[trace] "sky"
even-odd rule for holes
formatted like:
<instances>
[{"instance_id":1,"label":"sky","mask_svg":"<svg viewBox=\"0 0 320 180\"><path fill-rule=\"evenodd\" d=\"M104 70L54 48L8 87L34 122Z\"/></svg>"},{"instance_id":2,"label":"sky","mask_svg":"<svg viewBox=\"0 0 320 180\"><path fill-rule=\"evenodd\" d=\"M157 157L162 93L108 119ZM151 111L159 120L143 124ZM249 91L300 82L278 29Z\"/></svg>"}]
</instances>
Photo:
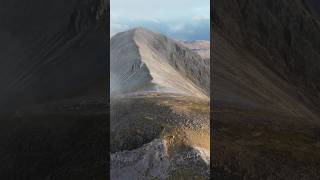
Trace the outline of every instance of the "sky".
<instances>
[{"instance_id":1,"label":"sky","mask_svg":"<svg viewBox=\"0 0 320 180\"><path fill-rule=\"evenodd\" d=\"M210 0L137 0L110 0L110 37L117 33L136 27L144 27L154 31L163 33L172 38L183 40L209 40L210 36Z\"/></svg>"}]
</instances>

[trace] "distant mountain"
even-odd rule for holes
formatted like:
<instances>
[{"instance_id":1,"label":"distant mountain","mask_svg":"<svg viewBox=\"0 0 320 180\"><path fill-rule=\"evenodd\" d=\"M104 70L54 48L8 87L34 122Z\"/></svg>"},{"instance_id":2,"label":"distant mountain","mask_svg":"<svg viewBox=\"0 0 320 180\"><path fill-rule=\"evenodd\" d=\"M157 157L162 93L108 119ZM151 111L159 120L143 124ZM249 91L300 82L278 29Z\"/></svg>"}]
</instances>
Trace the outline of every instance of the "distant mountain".
<instances>
[{"instance_id":1,"label":"distant mountain","mask_svg":"<svg viewBox=\"0 0 320 180\"><path fill-rule=\"evenodd\" d=\"M210 60L210 41L202 40L195 40L193 41L179 41L181 44L187 47L200 55L203 59Z\"/></svg>"},{"instance_id":2,"label":"distant mountain","mask_svg":"<svg viewBox=\"0 0 320 180\"><path fill-rule=\"evenodd\" d=\"M117 34L112 37L110 50L111 54L110 66L111 74L111 92L131 92L143 89L144 90L166 90L178 92L200 97L207 98L210 90L210 67L209 62L205 60L199 55L188 48L173 40L161 34L142 28L138 28Z\"/></svg>"}]
</instances>

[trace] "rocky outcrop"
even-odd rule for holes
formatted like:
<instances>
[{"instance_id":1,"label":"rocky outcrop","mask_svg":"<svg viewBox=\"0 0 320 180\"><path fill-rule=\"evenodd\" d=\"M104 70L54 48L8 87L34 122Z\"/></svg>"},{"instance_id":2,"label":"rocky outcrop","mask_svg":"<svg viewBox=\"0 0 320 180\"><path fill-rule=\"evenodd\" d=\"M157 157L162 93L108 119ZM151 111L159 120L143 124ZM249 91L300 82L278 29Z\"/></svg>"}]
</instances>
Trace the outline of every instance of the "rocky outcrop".
<instances>
[{"instance_id":1,"label":"rocky outcrop","mask_svg":"<svg viewBox=\"0 0 320 180\"><path fill-rule=\"evenodd\" d=\"M165 143L160 140L155 140L147 144L140 148L130 151L125 151L111 154L111 165L110 169L111 173L111 180L140 179L146 179L155 178L164 179L168 177L169 172L170 161L169 163L169 158L166 151Z\"/></svg>"},{"instance_id":2,"label":"rocky outcrop","mask_svg":"<svg viewBox=\"0 0 320 180\"><path fill-rule=\"evenodd\" d=\"M111 154L110 169L111 179L150 179L154 178L159 179L209 179L210 151L209 102L200 98L191 96L184 96L180 94L154 93L148 92L147 94L119 96L111 99L110 124L110 146Z\"/></svg>"},{"instance_id":3,"label":"rocky outcrop","mask_svg":"<svg viewBox=\"0 0 320 180\"><path fill-rule=\"evenodd\" d=\"M143 28L138 28L120 33L112 37L111 42L110 56L111 60L110 64L111 68L111 92L126 92L135 91L140 88L144 89L146 86L150 89L157 90L165 88L169 88L169 90L205 98L209 95L210 69L209 64L197 54L173 40L163 35L148 30Z\"/></svg>"},{"instance_id":4,"label":"rocky outcrop","mask_svg":"<svg viewBox=\"0 0 320 180\"><path fill-rule=\"evenodd\" d=\"M209 160L208 151L201 148L196 147L178 155L177 154L173 161L171 157L168 156L166 144L167 142L157 139L147 144L140 148L130 151L126 151L115 153L111 155L111 162L112 162L110 171L112 180L124 180L128 179L147 180L151 178L166 179L185 178L195 178L198 176L190 176L188 177L188 173L183 172L180 174L176 173L184 169L178 166L185 166L189 165L193 163L200 166L204 164L209 165ZM208 172L204 171L201 177L203 179L208 179ZM196 168L192 170L197 170ZM197 172L200 174L202 172Z\"/></svg>"},{"instance_id":5,"label":"rocky outcrop","mask_svg":"<svg viewBox=\"0 0 320 180\"><path fill-rule=\"evenodd\" d=\"M1 73L0 80L0 107L1 111L10 111L24 105L71 97L85 93L90 90L94 83L103 79L106 71L107 55L106 51L107 47L108 35L106 27L106 3L99 0L90 0L54 1L46 2L39 0L34 0L27 2L23 2L14 0L1 3L0 12L0 57L1 61L0 68Z\"/></svg>"}]
</instances>

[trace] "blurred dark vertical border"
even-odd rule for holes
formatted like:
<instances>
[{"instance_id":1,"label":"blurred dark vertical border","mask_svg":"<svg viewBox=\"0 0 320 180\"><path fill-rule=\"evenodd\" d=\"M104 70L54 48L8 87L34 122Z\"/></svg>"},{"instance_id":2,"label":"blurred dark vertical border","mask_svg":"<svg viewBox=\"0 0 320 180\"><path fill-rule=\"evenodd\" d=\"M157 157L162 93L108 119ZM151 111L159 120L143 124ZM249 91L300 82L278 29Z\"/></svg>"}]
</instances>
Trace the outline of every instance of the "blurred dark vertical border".
<instances>
[{"instance_id":1,"label":"blurred dark vertical border","mask_svg":"<svg viewBox=\"0 0 320 180\"><path fill-rule=\"evenodd\" d=\"M263 0L259 1L233 0L213 0L211 6L211 99L211 174L213 179L320 179L320 147L314 144L319 144L320 120L320 35L320 0L281 0L277 1Z\"/></svg>"},{"instance_id":2,"label":"blurred dark vertical border","mask_svg":"<svg viewBox=\"0 0 320 180\"><path fill-rule=\"evenodd\" d=\"M5 180L65 180L108 179L109 163L109 120L109 36L110 32L109 19L109 8L110 4L108 0L72 0L68 1L60 0L51 1L33 0L29 1L9 0L0 0L0 155L0 179Z\"/></svg>"},{"instance_id":3,"label":"blurred dark vertical border","mask_svg":"<svg viewBox=\"0 0 320 180\"><path fill-rule=\"evenodd\" d=\"M214 81L214 77L213 79L214 71L213 62L214 60L212 54L213 56L212 50L214 47L214 43L215 43L213 35L214 27L214 25L213 20L214 22L213 12L214 0L210 0L210 174L211 180L213 177L214 167L212 161L213 163L214 152L215 148L214 147L214 141L213 141L215 134L214 125L214 121L213 117L214 117L213 105L214 91L213 93Z\"/></svg>"},{"instance_id":4,"label":"blurred dark vertical border","mask_svg":"<svg viewBox=\"0 0 320 180\"><path fill-rule=\"evenodd\" d=\"M110 179L110 37L110 0L104 0L106 9L105 8L106 23L107 31L106 31L108 39L107 42L107 55L108 53L107 62L107 71L106 69L107 75L106 93L107 95L107 124L106 128L107 136L107 141L106 148L107 146L106 152L107 156L106 161L107 162L106 167L106 172L107 178L105 179Z\"/></svg>"}]
</instances>

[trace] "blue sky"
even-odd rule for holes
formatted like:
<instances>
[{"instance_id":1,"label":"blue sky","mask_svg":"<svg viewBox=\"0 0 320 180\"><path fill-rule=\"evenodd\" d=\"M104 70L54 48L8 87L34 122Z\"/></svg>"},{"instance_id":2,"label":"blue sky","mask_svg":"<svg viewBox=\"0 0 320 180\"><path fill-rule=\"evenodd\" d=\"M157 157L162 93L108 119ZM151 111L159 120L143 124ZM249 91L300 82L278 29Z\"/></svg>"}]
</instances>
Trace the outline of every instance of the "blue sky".
<instances>
[{"instance_id":1,"label":"blue sky","mask_svg":"<svg viewBox=\"0 0 320 180\"><path fill-rule=\"evenodd\" d=\"M209 40L210 36L210 0L164 0L160 1L148 0L110 0L110 34L111 36L118 32L124 31L136 27L145 27L155 31L160 32L177 39L188 40Z\"/></svg>"}]
</instances>

